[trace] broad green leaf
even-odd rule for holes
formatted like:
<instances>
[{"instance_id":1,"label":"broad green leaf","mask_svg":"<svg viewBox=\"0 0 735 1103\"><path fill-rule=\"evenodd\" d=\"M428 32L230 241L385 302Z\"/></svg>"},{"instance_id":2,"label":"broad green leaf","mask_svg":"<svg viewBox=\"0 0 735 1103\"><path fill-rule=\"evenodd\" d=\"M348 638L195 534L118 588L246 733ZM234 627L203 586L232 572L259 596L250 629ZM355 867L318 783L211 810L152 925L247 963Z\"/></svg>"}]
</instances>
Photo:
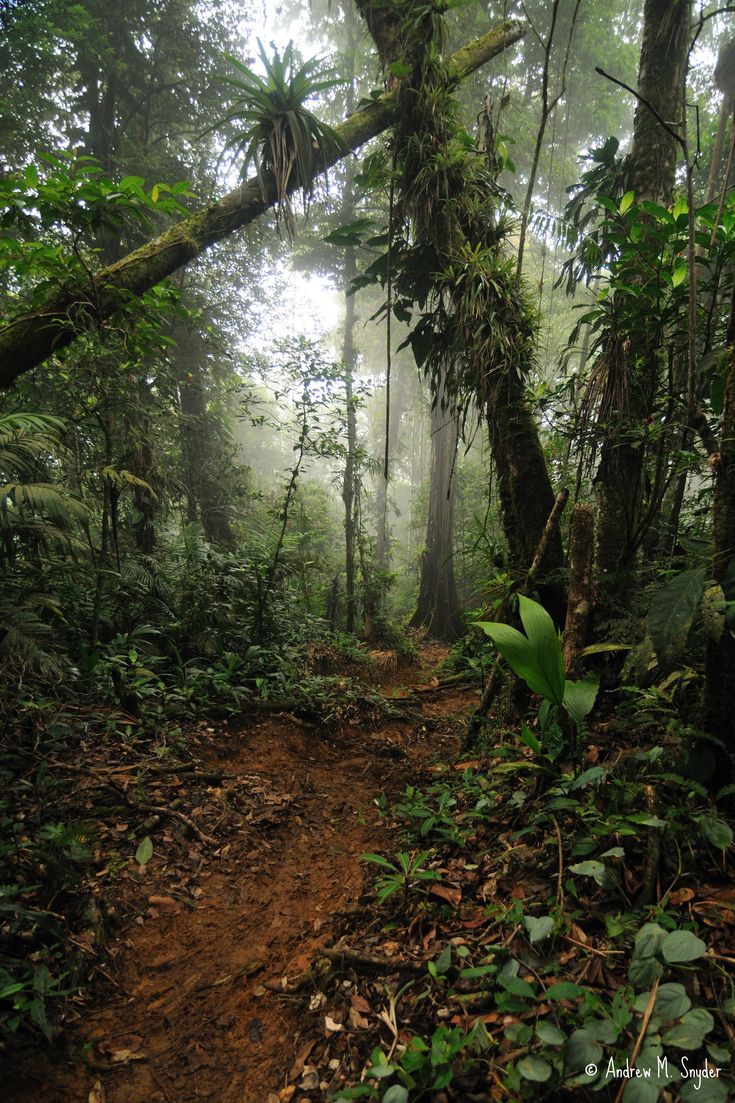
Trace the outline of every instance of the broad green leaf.
<instances>
[{"instance_id":1,"label":"broad green leaf","mask_svg":"<svg viewBox=\"0 0 735 1103\"><path fill-rule=\"evenodd\" d=\"M679 1018L685 1014L691 1008L691 1002L683 985L671 982L660 986L655 999L654 1013L664 1021L669 1022Z\"/></svg>"},{"instance_id":2,"label":"broad green leaf","mask_svg":"<svg viewBox=\"0 0 735 1103\"><path fill-rule=\"evenodd\" d=\"M685 264L681 264L675 268L671 276L674 289L684 282L688 274L688 266Z\"/></svg>"},{"instance_id":3,"label":"broad green leaf","mask_svg":"<svg viewBox=\"0 0 735 1103\"><path fill-rule=\"evenodd\" d=\"M648 988L658 978L663 974L663 966L655 957L634 957L630 963L628 971L629 981L637 988Z\"/></svg>"},{"instance_id":4,"label":"broad green leaf","mask_svg":"<svg viewBox=\"0 0 735 1103\"><path fill-rule=\"evenodd\" d=\"M727 1103L732 1100L732 1083L721 1078L704 1078L700 1080L695 1076L686 1080L679 1094L679 1103Z\"/></svg>"},{"instance_id":5,"label":"broad green leaf","mask_svg":"<svg viewBox=\"0 0 735 1103\"><path fill-rule=\"evenodd\" d=\"M566 1040L566 1035L559 1029L547 1020L542 1020L537 1023L536 1030L536 1036L545 1044L556 1046L564 1044Z\"/></svg>"},{"instance_id":6,"label":"broad green leaf","mask_svg":"<svg viewBox=\"0 0 735 1103\"><path fill-rule=\"evenodd\" d=\"M539 917L525 916L522 921L523 925L528 932L529 936L529 940L532 944L543 940L547 938L553 933L554 927L554 920L549 916Z\"/></svg>"},{"instance_id":7,"label":"broad green leaf","mask_svg":"<svg viewBox=\"0 0 735 1103\"><path fill-rule=\"evenodd\" d=\"M620 202L619 207L619 214L624 215L632 205L635 199L634 191L630 190L625 193Z\"/></svg>"},{"instance_id":8,"label":"broad green leaf","mask_svg":"<svg viewBox=\"0 0 735 1103\"><path fill-rule=\"evenodd\" d=\"M137 848L135 854L135 860L139 865L144 866L149 862L153 855L154 850L152 841L148 835L142 839Z\"/></svg>"},{"instance_id":9,"label":"broad green leaf","mask_svg":"<svg viewBox=\"0 0 735 1103\"><path fill-rule=\"evenodd\" d=\"M690 931L679 930L668 933L661 944L661 952L664 960L670 963L684 963L696 960L703 956L706 952L706 944Z\"/></svg>"},{"instance_id":10,"label":"broad green leaf","mask_svg":"<svg viewBox=\"0 0 735 1103\"><path fill-rule=\"evenodd\" d=\"M451 964L452 950L452 945L449 941L445 946L440 954L434 962L437 973L441 975L447 972Z\"/></svg>"},{"instance_id":11,"label":"broad green leaf","mask_svg":"<svg viewBox=\"0 0 735 1103\"><path fill-rule=\"evenodd\" d=\"M685 1050L694 1050L700 1047L705 1037L714 1027L714 1020L711 1014L703 1008L694 1008L683 1016L680 1023L676 1024L662 1035L662 1042L666 1045Z\"/></svg>"},{"instance_id":12,"label":"broad green leaf","mask_svg":"<svg viewBox=\"0 0 735 1103\"><path fill-rule=\"evenodd\" d=\"M575 875L592 877L599 885L603 886L606 882L606 868L604 863L594 860L588 860L576 864L569 867L570 872Z\"/></svg>"},{"instance_id":13,"label":"broad green leaf","mask_svg":"<svg viewBox=\"0 0 735 1103\"><path fill-rule=\"evenodd\" d=\"M629 1080L625 1087L622 1099L623 1103L657 1103L659 1096L659 1088L651 1083L639 1078Z\"/></svg>"},{"instance_id":14,"label":"broad green leaf","mask_svg":"<svg viewBox=\"0 0 735 1103\"><path fill-rule=\"evenodd\" d=\"M409 1095L408 1089L401 1085L392 1085L383 1096L383 1103L408 1103Z\"/></svg>"},{"instance_id":15,"label":"broad green leaf","mask_svg":"<svg viewBox=\"0 0 735 1103\"><path fill-rule=\"evenodd\" d=\"M647 620L648 630L659 661L672 660L683 647L696 610L702 597L706 575L705 568L696 568L681 573L666 581L657 589L650 607Z\"/></svg>"},{"instance_id":16,"label":"broad green leaf","mask_svg":"<svg viewBox=\"0 0 735 1103\"><path fill-rule=\"evenodd\" d=\"M461 970L460 975L460 979L474 979L498 972L498 966L491 964L487 964L479 966L471 967Z\"/></svg>"},{"instance_id":17,"label":"broad green leaf","mask_svg":"<svg viewBox=\"0 0 735 1103\"><path fill-rule=\"evenodd\" d=\"M585 788L589 785L605 777L606 771L602 766L594 766L587 769L575 777L569 788L572 791Z\"/></svg>"},{"instance_id":18,"label":"broad green leaf","mask_svg":"<svg viewBox=\"0 0 735 1103\"><path fill-rule=\"evenodd\" d=\"M550 687L550 692L542 694L558 705L562 704L565 690L564 667L561 642L552 618L542 605L520 594L519 599L519 609L522 623L534 653L538 668Z\"/></svg>"},{"instance_id":19,"label":"broad green leaf","mask_svg":"<svg viewBox=\"0 0 735 1103\"><path fill-rule=\"evenodd\" d=\"M733 844L733 831L727 823L713 814L703 815L700 821L700 827L705 838L714 846L722 850L726 850Z\"/></svg>"},{"instance_id":20,"label":"broad green leaf","mask_svg":"<svg viewBox=\"0 0 735 1103\"><path fill-rule=\"evenodd\" d=\"M393 864L383 857L379 855L370 853L364 853L360 855L360 861L374 863L393 870L396 868Z\"/></svg>"},{"instance_id":21,"label":"broad green leaf","mask_svg":"<svg viewBox=\"0 0 735 1103\"><path fill-rule=\"evenodd\" d=\"M577 985L572 982L562 981L551 985L544 994L544 998L548 1000L572 1000L580 996L583 990Z\"/></svg>"},{"instance_id":22,"label":"broad green leaf","mask_svg":"<svg viewBox=\"0 0 735 1103\"><path fill-rule=\"evenodd\" d=\"M537 1056L533 1055L529 1055L521 1059L517 1064L517 1068L522 1078L529 1081L542 1083L547 1081L550 1077L552 1073L552 1067L548 1062Z\"/></svg>"},{"instance_id":23,"label":"broad green leaf","mask_svg":"<svg viewBox=\"0 0 735 1103\"><path fill-rule=\"evenodd\" d=\"M583 1028L574 1031L568 1040L564 1052L565 1066L572 1072L583 1071L587 1065L599 1065L603 1055L603 1049L587 1030Z\"/></svg>"},{"instance_id":24,"label":"broad green leaf","mask_svg":"<svg viewBox=\"0 0 735 1103\"><path fill-rule=\"evenodd\" d=\"M534 685L538 683L538 673L535 667L533 652L527 637L511 626L494 622L476 622L478 627L482 629L491 639L511 667L514 673L525 681L536 692L542 693L542 689L536 689Z\"/></svg>"},{"instance_id":25,"label":"broad green leaf","mask_svg":"<svg viewBox=\"0 0 735 1103\"><path fill-rule=\"evenodd\" d=\"M607 1045L613 1045L618 1037L620 1031L611 1018L605 1018L585 1021L584 1028L594 1040Z\"/></svg>"},{"instance_id":26,"label":"broad green leaf","mask_svg":"<svg viewBox=\"0 0 735 1103\"><path fill-rule=\"evenodd\" d=\"M653 923L647 923L639 929L635 937L635 946L634 957L654 957L659 951L663 941L666 936L666 932L660 925Z\"/></svg>"},{"instance_id":27,"label":"broad green leaf","mask_svg":"<svg viewBox=\"0 0 735 1103\"><path fill-rule=\"evenodd\" d=\"M581 724L594 706L599 687L598 679L593 675L589 675L584 679L576 682L566 681L564 687L563 706L574 723Z\"/></svg>"},{"instance_id":28,"label":"broad green leaf","mask_svg":"<svg viewBox=\"0 0 735 1103\"><path fill-rule=\"evenodd\" d=\"M522 742L532 750L535 754L539 754L541 751L541 745L539 740L529 727L523 722L519 735Z\"/></svg>"},{"instance_id":29,"label":"broad green leaf","mask_svg":"<svg viewBox=\"0 0 735 1103\"><path fill-rule=\"evenodd\" d=\"M500 975L498 978L498 985L502 987L512 995L520 997L534 999L536 994L532 985L518 977L514 976Z\"/></svg>"}]
</instances>

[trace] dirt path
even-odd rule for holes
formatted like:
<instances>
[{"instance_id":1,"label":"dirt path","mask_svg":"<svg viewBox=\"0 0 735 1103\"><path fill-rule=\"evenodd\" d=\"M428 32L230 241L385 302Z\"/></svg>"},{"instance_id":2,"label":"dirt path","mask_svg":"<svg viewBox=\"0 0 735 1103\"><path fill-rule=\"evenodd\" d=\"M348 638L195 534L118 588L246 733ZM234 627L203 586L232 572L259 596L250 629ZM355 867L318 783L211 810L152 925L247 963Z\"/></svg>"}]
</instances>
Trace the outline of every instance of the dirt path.
<instances>
[{"instance_id":1,"label":"dirt path","mask_svg":"<svg viewBox=\"0 0 735 1103\"><path fill-rule=\"evenodd\" d=\"M190 846L188 877L196 882L194 907L170 892L171 874L163 858L126 879L125 920L110 948L109 984L92 994L68 1040L65 1055L42 1054L14 1080L5 1103L89 1103L99 1081L105 1103L187 1103L210 1099L222 1103L275 1103L300 1046L299 999L275 988L308 969L317 948L332 943L343 915L358 908L366 874L358 858L363 851L391 848L389 833L373 802L381 791L395 794L420 777L428 760L457 730L456 718L473 698L470 691L456 691L426 698L419 715L372 732L351 727L335 736L285 716L220 732L206 755L207 764L247 777L262 796L255 809L213 857L199 843ZM418 672L392 678L396 684L420 679Z\"/></svg>"}]
</instances>

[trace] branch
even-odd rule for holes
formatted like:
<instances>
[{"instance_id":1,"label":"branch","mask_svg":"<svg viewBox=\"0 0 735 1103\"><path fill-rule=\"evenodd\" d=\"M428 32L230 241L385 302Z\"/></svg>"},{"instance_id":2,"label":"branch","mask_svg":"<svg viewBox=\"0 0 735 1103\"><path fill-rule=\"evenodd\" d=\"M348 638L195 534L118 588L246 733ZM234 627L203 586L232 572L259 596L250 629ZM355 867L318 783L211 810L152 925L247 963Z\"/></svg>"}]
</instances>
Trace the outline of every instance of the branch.
<instances>
[{"instance_id":1,"label":"branch","mask_svg":"<svg viewBox=\"0 0 735 1103\"><path fill-rule=\"evenodd\" d=\"M254 176L217 201L172 227L112 265L98 271L89 289L65 289L52 296L43 308L17 318L0 328L0 388L9 388L16 379L74 341L81 331L105 321L131 297L140 297L152 287L273 207L278 198L274 176L265 172L262 183ZM381 133L393 122L397 108L397 96L393 91L354 113L335 129L338 141L326 154L315 178ZM456 52L447 63L459 81L518 41L527 32L519 21L506 21ZM293 179L289 192L311 184L312 180Z\"/></svg>"},{"instance_id":2,"label":"branch","mask_svg":"<svg viewBox=\"0 0 735 1103\"><path fill-rule=\"evenodd\" d=\"M624 89L634 96L638 101L650 111L662 127L679 145L686 153L686 142L663 118L647 99L634 89L624 82L612 76L599 67L595 67L595 72L604 77L608 80Z\"/></svg>"}]
</instances>

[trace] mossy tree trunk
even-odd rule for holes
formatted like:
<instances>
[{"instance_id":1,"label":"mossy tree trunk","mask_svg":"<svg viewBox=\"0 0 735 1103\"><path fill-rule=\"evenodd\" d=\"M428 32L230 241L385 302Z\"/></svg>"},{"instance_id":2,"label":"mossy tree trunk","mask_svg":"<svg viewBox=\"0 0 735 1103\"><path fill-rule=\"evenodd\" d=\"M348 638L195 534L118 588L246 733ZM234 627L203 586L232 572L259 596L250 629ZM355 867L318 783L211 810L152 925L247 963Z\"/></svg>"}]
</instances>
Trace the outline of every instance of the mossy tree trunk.
<instances>
[{"instance_id":1,"label":"mossy tree trunk","mask_svg":"<svg viewBox=\"0 0 735 1103\"><path fill-rule=\"evenodd\" d=\"M735 599L735 286L732 295L727 337L728 355L725 379L724 399L719 454L716 467L713 524L713 576L722 587L727 601ZM726 773L732 773L732 763L735 756L735 636L726 622L719 640L710 640L707 645L704 714L705 728L725 743L729 762L723 764L723 783L728 780Z\"/></svg>"},{"instance_id":2,"label":"mossy tree trunk","mask_svg":"<svg viewBox=\"0 0 735 1103\"><path fill-rule=\"evenodd\" d=\"M654 325L650 331L625 334L627 408L615 410L605 432L596 479L599 507L599 524L597 538L597 566L599 575L624 593L626 576L632 568L642 535L640 525L645 479L646 450L641 438L642 428L651 412L659 381L659 336ZM682 121L684 82L692 5L690 0L646 0L638 80L640 98L635 111L633 144L629 160L628 184L637 201L646 200L668 205L674 189L678 144L675 138L657 119L650 108L674 127Z\"/></svg>"}]
</instances>

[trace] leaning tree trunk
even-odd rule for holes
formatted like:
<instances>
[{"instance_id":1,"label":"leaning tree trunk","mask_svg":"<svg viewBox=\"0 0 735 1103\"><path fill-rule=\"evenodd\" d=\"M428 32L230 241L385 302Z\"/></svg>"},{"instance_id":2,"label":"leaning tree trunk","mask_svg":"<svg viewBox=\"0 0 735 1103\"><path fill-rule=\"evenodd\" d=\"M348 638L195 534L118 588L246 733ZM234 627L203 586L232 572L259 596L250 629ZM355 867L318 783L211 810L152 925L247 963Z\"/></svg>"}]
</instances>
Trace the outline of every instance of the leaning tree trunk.
<instances>
[{"instance_id":1,"label":"leaning tree trunk","mask_svg":"<svg viewBox=\"0 0 735 1103\"><path fill-rule=\"evenodd\" d=\"M597 566L600 577L623 585L639 547L646 455L639 438L640 428L652 407L658 384L658 359L655 341L647 331L626 334L627 407L616 411L607 427L595 481L599 504L599 522L597 538ZM651 107L668 123L678 124L682 117L683 89L689 39L691 0L646 0L638 82L640 97L635 114L633 143L629 163L629 185L637 201L648 200L668 205L674 189L678 143L654 115Z\"/></svg>"},{"instance_id":2,"label":"leaning tree trunk","mask_svg":"<svg viewBox=\"0 0 735 1103\"><path fill-rule=\"evenodd\" d=\"M431 636L449 641L457 637L461 626L460 608L454 573L453 554L455 496L453 470L456 452L458 427L456 409L452 406L442 410L443 388L437 396L431 415L431 461L426 543L421 559L421 577L417 607L410 623L414 627L425 627Z\"/></svg>"},{"instance_id":3,"label":"leaning tree trunk","mask_svg":"<svg viewBox=\"0 0 735 1103\"><path fill-rule=\"evenodd\" d=\"M273 207L278 197L274 176L265 171L260 178L250 178L221 199L179 223L115 263L97 272L87 283L50 296L43 306L0 327L0 388L8 388L20 375L36 366L57 351L72 343L79 334L105 322L132 297L137 297ZM393 90L357 111L335 129L336 141L318 166L322 173L386 129L395 120L398 104ZM464 78L523 37L525 29L518 21L506 21L452 55L447 62L459 80ZM294 178L290 191L313 182Z\"/></svg>"}]
</instances>

